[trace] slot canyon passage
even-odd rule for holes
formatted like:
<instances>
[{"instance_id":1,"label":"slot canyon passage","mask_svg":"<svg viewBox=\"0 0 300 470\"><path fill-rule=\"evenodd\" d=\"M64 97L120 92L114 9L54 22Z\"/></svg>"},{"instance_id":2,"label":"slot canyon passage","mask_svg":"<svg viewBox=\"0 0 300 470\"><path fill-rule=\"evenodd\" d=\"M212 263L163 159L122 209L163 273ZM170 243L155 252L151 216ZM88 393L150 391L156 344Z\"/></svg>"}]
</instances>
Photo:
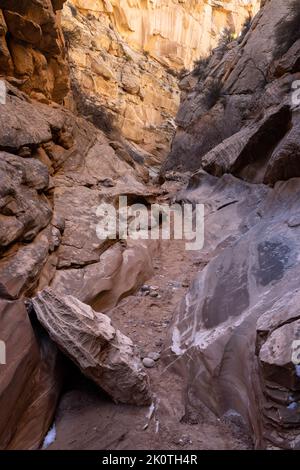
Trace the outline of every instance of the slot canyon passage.
<instances>
[{"instance_id":1,"label":"slot canyon passage","mask_svg":"<svg viewBox=\"0 0 300 470\"><path fill-rule=\"evenodd\" d=\"M290 0L23 0L0 0L0 415L0 449L118 449L300 449L300 312L300 201L300 1ZM119 196L126 196L129 207L142 204L150 210L152 204L204 205L204 246L196 250L186 250L186 240L162 240L98 237L98 206L104 202L118 208Z\"/></svg>"}]
</instances>

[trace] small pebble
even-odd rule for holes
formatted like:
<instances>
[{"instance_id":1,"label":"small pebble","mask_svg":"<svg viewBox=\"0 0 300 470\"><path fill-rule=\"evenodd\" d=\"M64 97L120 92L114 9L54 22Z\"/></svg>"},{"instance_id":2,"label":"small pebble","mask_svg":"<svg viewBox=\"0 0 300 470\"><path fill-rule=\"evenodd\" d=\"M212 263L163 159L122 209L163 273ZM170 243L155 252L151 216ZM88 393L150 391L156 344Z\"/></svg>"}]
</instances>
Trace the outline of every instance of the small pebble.
<instances>
[{"instance_id":1,"label":"small pebble","mask_svg":"<svg viewBox=\"0 0 300 470\"><path fill-rule=\"evenodd\" d=\"M115 185L114 181L110 178L106 178L104 179L100 181L99 181L102 186L103 184L103 186L108 188L112 187L116 186Z\"/></svg>"},{"instance_id":2,"label":"small pebble","mask_svg":"<svg viewBox=\"0 0 300 470\"><path fill-rule=\"evenodd\" d=\"M300 224L300 215L296 215L292 217L288 220L288 226L291 228L298 227Z\"/></svg>"},{"instance_id":3,"label":"small pebble","mask_svg":"<svg viewBox=\"0 0 300 470\"><path fill-rule=\"evenodd\" d=\"M151 352L146 356L149 358L153 360L154 361L158 361L160 358L160 354L156 352Z\"/></svg>"},{"instance_id":4,"label":"small pebble","mask_svg":"<svg viewBox=\"0 0 300 470\"><path fill-rule=\"evenodd\" d=\"M150 294L150 296L154 298L154 297L158 297L158 292L154 291L151 291Z\"/></svg>"},{"instance_id":5,"label":"small pebble","mask_svg":"<svg viewBox=\"0 0 300 470\"><path fill-rule=\"evenodd\" d=\"M148 285L143 285L140 290L143 292L150 291L150 286Z\"/></svg>"},{"instance_id":6,"label":"small pebble","mask_svg":"<svg viewBox=\"0 0 300 470\"><path fill-rule=\"evenodd\" d=\"M155 365L155 361L152 359L148 357L145 357L142 362L143 362L143 365L147 368L153 368Z\"/></svg>"}]
</instances>

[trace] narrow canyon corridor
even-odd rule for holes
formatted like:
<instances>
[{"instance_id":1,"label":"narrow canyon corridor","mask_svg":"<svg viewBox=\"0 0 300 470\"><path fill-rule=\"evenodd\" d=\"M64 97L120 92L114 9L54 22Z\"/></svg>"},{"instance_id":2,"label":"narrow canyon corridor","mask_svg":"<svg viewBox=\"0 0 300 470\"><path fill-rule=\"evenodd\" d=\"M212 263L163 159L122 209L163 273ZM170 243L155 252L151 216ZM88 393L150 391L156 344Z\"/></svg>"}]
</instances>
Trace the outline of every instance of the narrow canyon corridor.
<instances>
[{"instance_id":1,"label":"narrow canyon corridor","mask_svg":"<svg viewBox=\"0 0 300 470\"><path fill-rule=\"evenodd\" d=\"M224 450L300 450L300 49L300 0L16 0L0 0L0 452L23 450L49 459L65 450L128 451L179 451ZM169 236L165 222L171 223Z\"/></svg>"},{"instance_id":2,"label":"narrow canyon corridor","mask_svg":"<svg viewBox=\"0 0 300 470\"><path fill-rule=\"evenodd\" d=\"M189 414L183 407L184 386L180 378L172 369L173 364L169 364L164 360L166 337L173 313L192 281L201 264L191 251L185 251L185 242L178 240L160 242L160 248L154 260L155 275L137 293L122 300L119 305L108 313L115 325L130 338L138 348L141 357L147 357L147 353L155 352L160 355L153 368L148 369L153 393L153 401L150 407L137 407L113 403L108 397L101 395L94 385L77 376L72 389L64 393L59 404L55 421L57 434L55 442L47 449L96 450L102 449L121 450L141 449L156 450L162 449L171 450L180 449L184 450L195 449L243 449L252 448L251 438L239 423L239 419L234 423L224 418L220 420L205 407ZM144 289L151 286L150 296Z\"/></svg>"}]
</instances>

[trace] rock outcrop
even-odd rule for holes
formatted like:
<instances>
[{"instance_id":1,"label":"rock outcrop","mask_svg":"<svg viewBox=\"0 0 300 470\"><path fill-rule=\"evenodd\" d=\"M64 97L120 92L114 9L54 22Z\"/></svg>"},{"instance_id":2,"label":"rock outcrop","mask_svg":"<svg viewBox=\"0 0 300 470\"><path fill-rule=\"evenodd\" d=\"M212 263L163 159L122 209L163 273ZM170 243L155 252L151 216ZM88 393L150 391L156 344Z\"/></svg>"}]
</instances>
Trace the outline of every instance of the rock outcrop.
<instances>
[{"instance_id":1,"label":"rock outcrop","mask_svg":"<svg viewBox=\"0 0 300 470\"><path fill-rule=\"evenodd\" d=\"M117 155L102 132L63 108L51 108L45 105L32 102L11 87L1 115L3 133L0 137L0 145L10 151L1 153L0 169L1 173L1 242L2 257L0 261L0 291L3 298L16 299L23 295L30 296L37 290L52 283L69 294L78 293L80 299L93 305L100 309L115 305L125 292L129 292L144 282L151 271L151 257L143 240L123 248L116 240L102 240L98 238L96 230L99 219L96 212L101 201L117 201L119 195L126 195L129 199L153 197L156 191L145 187L143 180L144 174L139 165L132 160L130 165Z\"/></svg>"},{"instance_id":2,"label":"rock outcrop","mask_svg":"<svg viewBox=\"0 0 300 470\"><path fill-rule=\"evenodd\" d=\"M300 186L298 158L299 138L297 134L299 113L298 106L293 100L293 82L299 79L299 3L294 1L270 0L255 18L249 31L240 44L233 43L215 50L206 69L199 68L182 83L184 98L177 120L180 126L174 141L172 150L164 170L177 168L195 170L186 189L177 195L178 201L205 204L205 246L196 256L202 268L176 313L169 340L171 358L182 377L186 377L186 419L204 405L219 416L239 423L255 437L255 445L259 448L299 448L299 315L297 311L299 265L299 202Z\"/></svg>"},{"instance_id":3,"label":"rock outcrop","mask_svg":"<svg viewBox=\"0 0 300 470\"><path fill-rule=\"evenodd\" d=\"M169 157L165 165L165 170L180 168L194 171L201 167L213 174L218 176L229 172L248 181L273 184L277 181L300 175L297 163L298 153L297 131L299 124L299 114L297 99L294 104L296 89L292 88L299 78L299 64L297 59L299 52L297 27L299 15L298 4L292 1L284 2L279 0L265 2L264 7L253 20L250 29L240 41L222 45L213 52L209 61L200 63L191 75L185 77L181 84L183 99L177 118L178 128Z\"/></svg>"},{"instance_id":4,"label":"rock outcrop","mask_svg":"<svg viewBox=\"0 0 300 470\"><path fill-rule=\"evenodd\" d=\"M168 191L168 179L162 189L153 185L146 165L158 166L176 128L172 119L179 103L174 70L189 65L219 41L215 30L227 25L238 31L249 13L256 11L259 1L174 1L135 2L68 0L63 13L64 40L60 23L63 0L27 0L23 2L0 0L0 70L8 91L0 115L0 344L5 346L7 363L0 358L0 449L37 449L52 423L64 375L59 349L73 360L79 369L117 402L144 405L151 400L148 379L131 341L113 326L106 313L151 277L157 244L148 240L121 240L98 234L98 206L109 201L118 210L118 196L127 196L129 206L143 201L147 205ZM200 59L193 73L184 73L180 85L183 100L177 118L178 129L162 173L172 170L191 171L185 175L167 174L167 178L176 179L175 190L188 178L189 184L174 197L179 203L205 204L205 246L193 259L201 269L176 312L169 333L167 352L186 389L185 402L186 420L191 422L203 406L251 433L256 447L299 448L300 369L299 346L298 280L300 272L299 102L293 91L300 78L299 1L267 0L247 31L233 42L231 33L208 58ZM67 43L72 87L70 93L68 65L63 42Z\"/></svg>"},{"instance_id":5,"label":"rock outcrop","mask_svg":"<svg viewBox=\"0 0 300 470\"><path fill-rule=\"evenodd\" d=\"M63 6L64 0L46 0L35 2L28 0L17 1L13 0L0 0L0 74L34 98L44 102L54 101L61 103L69 90L69 74L64 45L64 40L60 26L60 11Z\"/></svg>"},{"instance_id":6,"label":"rock outcrop","mask_svg":"<svg viewBox=\"0 0 300 470\"><path fill-rule=\"evenodd\" d=\"M276 184L274 190L262 185L254 185L240 181L229 175L218 178L202 173L192 179L188 188L177 197L187 202L206 203L205 236L206 242L202 251L197 253L198 260L204 267L195 280L177 312L170 339L170 348L177 357L177 369L185 374L188 370L186 408L188 414L204 404L218 415L227 417L240 415L241 423L254 433L257 447L269 445L291 448L297 446L298 404L299 379L297 366L293 362L292 348L293 342L298 340L298 315L296 309L299 269L299 225L295 222L299 209L299 199L300 183L298 178Z\"/></svg>"},{"instance_id":7,"label":"rock outcrop","mask_svg":"<svg viewBox=\"0 0 300 470\"><path fill-rule=\"evenodd\" d=\"M51 337L62 350L66 354L77 364L83 373L111 396L116 403L120 402L137 405L145 405L151 403L151 397L148 377L144 370L140 359L136 354L132 341L118 330L114 328L108 316L94 311L90 307L71 296L61 296L49 289L40 292L31 302L39 320L49 333Z\"/></svg>"}]
</instances>

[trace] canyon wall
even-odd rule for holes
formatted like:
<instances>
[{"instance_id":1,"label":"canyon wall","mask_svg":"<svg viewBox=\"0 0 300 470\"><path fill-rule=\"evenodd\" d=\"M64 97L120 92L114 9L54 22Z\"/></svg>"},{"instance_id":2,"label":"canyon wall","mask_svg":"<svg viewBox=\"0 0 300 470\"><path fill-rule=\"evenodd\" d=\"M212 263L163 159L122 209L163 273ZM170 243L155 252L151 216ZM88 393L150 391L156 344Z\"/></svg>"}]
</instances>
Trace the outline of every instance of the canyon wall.
<instances>
[{"instance_id":1,"label":"canyon wall","mask_svg":"<svg viewBox=\"0 0 300 470\"><path fill-rule=\"evenodd\" d=\"M131 151L151 164L157 165L169 150L169 144L174 134L175 127L174 120L179 104L180 96L176 76L149 56L140 51L133 50L112 27L108 16L99 17L92 14L85 15L75 8L72 3L67 2L63 12L63 26L67 42L72 83L74 108L81 114L88 118L101 108L103 119L94 119L94 123L102 128L118 135L122 134L131 144Z\"/></svg>"},{"instance_id":2,"label":"canyon wall","mask_svg":"<svg viewBox=\"0 0 300 470\"><path fill-rule=\"evenodd\" d=\"M223 419L239 424L239 429L248 429L257 447L299 449L299 314L297 310L300 263L299 228L300 154L299 131L300 121L298 91L300 75L300 4L293 0L269 0L254 19L250 28L240 42L233 41L215 50L209 60L198 64L194 72L184 78L180 85L183 93L183 100L177 117L178 129L164 169L166 178L169 172L192 172L187 188L177 195L177 202L205 203L205 245L195 256L200 267L199 273L175 315L170 337L171 358L184 379L186 387L186 419L194 416L205 405Z\"/></svg>"},{"instance_id":3,"label":"canyon wall","mask_svg":"<svg viewBox=\"0 0 300 470\"><path fill-rule=\"evenodd\" d=\"M172 145L172 149L165 164L165 169L177 169L194 171L202 168L217 176L228 172L248 181L271 184L300 175L295 152L299 117L297 105L293 101L293 87L299 77L297 20L297 6L293 0L286 2L276 1L267 3L254 19L249 30L241 40L228 42L215 49L207 61L201 61L191 74L186 75L179 85L182 91L182 101L177 117L177 131Z\"/></svg>"},{"instance_id":4,"label":"canyon wall","mask_svg":"<svg viewBox=\"0 0 300 470\"><path fill-rule=\"evenodd\" d=\"M141 51L145 51L162 63L176 68L189 67L201 56L206 55L208 51L217 45L222 29L228 27L239 33L245 20L249 15L254 16L260 8L260 0L227 0L223 1L207 0L137 0L133 1L123 0L99 0L95 1L87 0L74 0L73 2L80 10L93 12L101 19L105 16L109 17L115 29L128 44Z\"/></svg>"},{"instance_id":5,"label":"canyon wall","mask_svg":"<svg viewBox=\"0 0 300 470\"><path fill-rule=\"evenodd\" d=\"M180 98L177 76L184 67L191 68L194 60L209 53L210 49L217 44L224 28L229 28L239 33L246 18L255 13L259 7L259 1L178 1L174 0L162 1L105 1L74 0L66 2L63 12L63 26L68 45L75 99L80 112L88 116L92 109L84 110L81 104L82 100L88 101L91 107L102 106L118 129L133 145L133 149L142 152L147 162L152 165L159 164L167 154L175 129L174 119L179 105Z\"/></svg>"},{"instance_id":6,"label":"canyon wall","mask_svg":"<svg viewBox=\"0 0 300 470\"><path fill-rule=\"evenodd\" d=\"M2 34L0 72L5 79L6 96L1 96L0 112L0 339L6 350L6 364L0 363L0 449L35 449L41 446L44 437L52 423L65 372L59 350L38 323L29 300L38 291L50 285L62 295L76 293L76 297L100 310L114 306L124 294L135 290L152 274L152 248L142 241L122 244L117 240L99 239L96 232L97 220L96 209L103 200L113 202L121 193L132 199L154 197L155 191L144 186L148 176L144 168L133 160L121 143L108 140L103 132L54 101L61 102L69 90L68 70L57 8L62 8L62 1L1 1ZM111 328L112 334L105 339L106 345L118 335L118 348L130 354L120 354L120 361L125 368L133 346L128 339ZM115 386L119 379L112 377Z\"/></svg>"},{"instance_id":7,"label":"canyon wall","mask_svg":"<svg viewBox=\"0 0 300 470\"><path fill-rule=\"evenodd\" d=\"M7 86L6 104L0 104L0 340L7 344L7 364L0 364L0 449L38 449L53 420L66 371L57 344L91 378L103 373L102 348L111 354L104 388L118 401L123 401L115 384L128 383L126 373L111 377L111 363L132 372L127 401L142 392L143 404L151 400L147 377L131 341L122 335L100 311L109 311L151 277L157 242L99 238L97 208L102 201L115 203L120 195L127 195L129 204L157 201L160 195L165 202L169 178L177 178L176 189L188 178L188 186L176 195L170 194L171 201L205 204L205 247L192 257L200 271L174 315L167 350L186 388L184 420L194 423L204 406L251 434L257 447L299 448L300 372L293 358L293 340L299 344L298 280L300 275L299 158L299 106L292 101L293 83L300 78L299 3L292 0L268 0L240 39L221 44L208 59L199 62L194 72L185 74L180 84L183 99L177 117L177 128L172 148L162 172L167 184L163 187L151 185L145 163L158 164L175 130L173 119L179 100L175 74L165 67L177 68L163 38L172 36L173 28L157 27L159 13L137 15L139 11L161 11L165 3L127 2L83 2L67 2L63 14L63 40L59 10L64 2L54 1L1 1L1 36L0 69ZM179 19L186 6L204 6L221 20L226 6L244 4L246 12L251 2L212 2L176 2ZM176 37L176 56L184 58L185 42ZM72 85L70 90L65 41L67 46ZM181 22L191 32L193 19ZM92 354L87 362L85 355L87 342ZM233 20L232 14L225 20L228 27ZM37 314L51 338L37 321ZM81 344L77 338L79 322ZM63 339L71 331L68 343Z\"/></svg>"}]
</instances>

